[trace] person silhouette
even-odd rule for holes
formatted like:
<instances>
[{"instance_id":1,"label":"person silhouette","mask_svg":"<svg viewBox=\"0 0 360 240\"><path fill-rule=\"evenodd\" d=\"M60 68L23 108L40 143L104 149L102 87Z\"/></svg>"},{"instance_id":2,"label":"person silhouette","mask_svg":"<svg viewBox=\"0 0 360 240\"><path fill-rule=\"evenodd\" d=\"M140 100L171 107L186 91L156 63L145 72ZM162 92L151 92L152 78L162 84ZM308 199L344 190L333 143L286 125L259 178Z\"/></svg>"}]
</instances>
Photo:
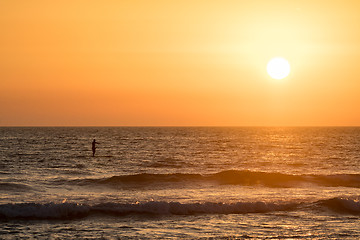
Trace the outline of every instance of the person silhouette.
<instances>
[{"instance_id":1,"label":"person silhouette","mask_svg":"<svg viewBox=\"0 0 360 240\"><path fill-rule=\"evenodd\" d=\"M93 157L94 157L96 150L96 144L100 144L97 142L96 142L95 138L92 143L92 149Z\"/></svg>"}]
</instances>

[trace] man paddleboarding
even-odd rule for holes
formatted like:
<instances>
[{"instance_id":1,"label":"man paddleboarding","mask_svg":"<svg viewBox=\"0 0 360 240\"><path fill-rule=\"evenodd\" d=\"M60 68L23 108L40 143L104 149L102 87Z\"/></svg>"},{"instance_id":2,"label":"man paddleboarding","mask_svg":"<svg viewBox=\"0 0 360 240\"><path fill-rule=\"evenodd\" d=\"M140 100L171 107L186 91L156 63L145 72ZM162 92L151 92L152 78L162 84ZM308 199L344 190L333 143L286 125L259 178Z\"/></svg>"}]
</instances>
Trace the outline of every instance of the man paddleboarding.
<instances>
[{"instance_id":1,"label":"man paddleboarding","mask_svg":"<svg viewBox=\"0 0 360 240\"><path fill-rule=\"evenodd\" d=\"M92 143L92 149L93 157L94 157L96 150L96 144L100 144L97 142L96 142L95 138Z\"/></svg>"}]
</instances>

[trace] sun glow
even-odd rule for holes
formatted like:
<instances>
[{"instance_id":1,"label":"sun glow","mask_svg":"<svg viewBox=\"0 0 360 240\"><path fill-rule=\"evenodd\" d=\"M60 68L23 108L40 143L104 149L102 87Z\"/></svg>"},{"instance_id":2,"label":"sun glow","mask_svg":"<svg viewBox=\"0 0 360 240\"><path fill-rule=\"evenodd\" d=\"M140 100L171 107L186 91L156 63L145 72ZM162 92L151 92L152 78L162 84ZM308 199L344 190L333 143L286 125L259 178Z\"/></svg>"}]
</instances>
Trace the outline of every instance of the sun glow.
<instances>
[{"instance_id":1,"label":"sun glow","mask_svg":"<svg viewBox=\"0 0 360 240\"><path fill-rule=\"evenodd\" d=\"M289 62L285 59L280 57L275 57L277 58L273 58L268 62L267 67L267 71L271 78L272 77L274 79L282 79L288 76L290 72L290 66Z\"/></svg>"},{"instance_id":2,"label":"sun glow","mask_svg":"<svg viewBox=\"0 0 360 240\"><path fill-rule=\"evenodd\" d=\"M360 104L360 67L360 32L357 27L360 20L360 1L286 1L282 0L232 1L165 1L161 0L117 1L78 0L74 1L28 1L0 1L0 126L285 126L360 125L360 112L353 109Z\"/></svg>"}]
</instances>

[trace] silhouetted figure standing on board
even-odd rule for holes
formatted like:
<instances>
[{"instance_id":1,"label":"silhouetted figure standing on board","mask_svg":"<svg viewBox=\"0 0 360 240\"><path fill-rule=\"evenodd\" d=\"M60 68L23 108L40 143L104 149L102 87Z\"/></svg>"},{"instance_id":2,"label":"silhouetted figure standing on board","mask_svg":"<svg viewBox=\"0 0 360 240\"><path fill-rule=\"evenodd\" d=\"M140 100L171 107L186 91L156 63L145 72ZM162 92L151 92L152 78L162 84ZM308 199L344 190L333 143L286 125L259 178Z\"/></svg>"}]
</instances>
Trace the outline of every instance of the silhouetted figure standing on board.
<instances>
[{"instance_id":1,"label":"silhouetted figure standing on board","mask_svg":"<svg viewBox=\"0 0 360 240\"><path fill-rule=\"evenodd\" d=\"M94 157L96 150L96 144L100 144L97 142L96 142L95 138L92 143L92 149L93 157Z\"/></svg>"}]
</instances>

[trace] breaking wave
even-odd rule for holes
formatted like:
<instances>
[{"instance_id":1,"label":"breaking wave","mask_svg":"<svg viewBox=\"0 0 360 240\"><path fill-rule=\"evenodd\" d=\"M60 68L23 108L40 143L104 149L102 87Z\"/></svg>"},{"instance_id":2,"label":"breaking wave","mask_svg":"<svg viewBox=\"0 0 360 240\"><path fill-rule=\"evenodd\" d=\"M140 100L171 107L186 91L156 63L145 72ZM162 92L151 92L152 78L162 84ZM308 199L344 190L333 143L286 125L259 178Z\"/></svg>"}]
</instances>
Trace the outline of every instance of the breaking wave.
<instances>
[{"instance_id":1,"label":"breaking wave","mask_svg":"<svg viewBox=\"0 0 360 240\"><path fill-rule=\"evenodd\" d=\"M9 219L70 219L81 218L96 214L115 216L120 216L140 214L155 215L184 215L207 214L235 214L262 213L278 211L295 211L298 209L311 207L316 210L323 208L345 214L349 214L360 215L360 207L359 198L352 199L350 198L331 198L333 199L321 200L313 203L297 202L247 202L225 203L216 203L212 202L198 203L162 202L153 201L141 203L134 203L130 204L122 203L104 203L93 205L70 203L45 203L47 204L32 203L4 204L0 205L0 219L4 220Z\"/></svg>"},{"instance_id":2,"label":"breaking wave","mask_svg":"<svg viewBox=\"0 0 360 240\"><path fill-rule=\"evenodd\" d=\"M269 187L295 187L310 184L331 187L349 187L360 188L360 174L345 174L323 175L296 175L277 173L247 171L230 170L213 174L202 175L198 174L185 174L181 173L171 174L147 174L147 173L132 175L113 176L108 178L94 179L81 179L69 180L72 184L86 185L91 184L120 185L122 186L127 185L135 186L136 185L146 185L162 184L178 182L187 182L191 183L198 182L215 182L221 184L246 185L261 185Z\"/></svg>"},{"instance_id":3,"label":"breaking wave","mask_svg":"<svg viewBox=\"0 0 360 240\"><path fill-rule=\"evenodd\" d=\"M348 214L353 214L360 215L360 198L334 198L330 199L324 200L319 201L319 204L327 208L336 212Z\"/></svg>"},{"instance_id":4,"label":"breaking wave","mask_svg":"<svg viewBox=\"0 0 360 240\"><path fill-rule=\"evenodd\" d=\"M202 203L190 203L168 202L161 202L152 201L148 202L130 204L114 203L104 203L91 206L73 203L48 203L46 204L32 203L6 204L0 205L0 218L7 219L16 219L20 218L33 219L70 219L84 217L94 214L115 215L143 214L156 215L182 215L205 214L233 214L256 213L262 213L266 212L290 210L296 207L296 204L286 203L246 202L230 203L231 204L221 203L214 203L210 202Z\"/></svg>"}]
</instances>

